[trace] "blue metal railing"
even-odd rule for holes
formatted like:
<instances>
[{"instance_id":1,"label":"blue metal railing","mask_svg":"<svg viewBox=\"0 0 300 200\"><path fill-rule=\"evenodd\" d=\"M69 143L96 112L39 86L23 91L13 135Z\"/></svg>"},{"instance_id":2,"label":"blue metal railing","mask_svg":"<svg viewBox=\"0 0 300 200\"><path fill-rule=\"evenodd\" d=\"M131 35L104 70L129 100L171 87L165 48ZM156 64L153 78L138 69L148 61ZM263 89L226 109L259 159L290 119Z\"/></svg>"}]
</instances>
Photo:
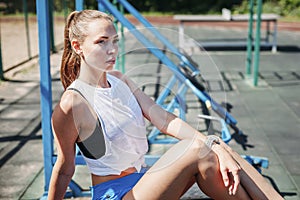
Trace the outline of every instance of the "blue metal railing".
<instances>
[{"instance_id":1,"label":"blue metal railing","mask_svg":"<svg viewBox=\"0 0 300 200\"><path fill-rule=\"evenodd\" d=\"M181 64L183 66L188 66L192 72L193 77L194 76L199 74L200 72L197 65L196 67L195 64L196 63L191 63L189 59L174 46L168 39L158 32L156 28L152 26L152 24L143 17L133 6L126 1L122 0L117 0L120 4L124 6L124 8L143 24L155 37L157 39L163 44L173 53L182 61Z\"/></svg>"},{"instance_id":2,"label":"blue metal railing","mask_svg":"<svg viewBox=\"0 0 300 200\"><path fill-rule=\"evenodd\" d=\"M98 3L106 9L112 14L113 14L115 18L135 36L145 47L165 65L169 68L180 82L185 84L196 96L210 108L223 118L224 118L227 123L238 132L241 132L236 126L237 122L235 118L232 116L220 105L215 101L204 91L199 90L183 73L183 72L179 70L177 65L172 61L153 43L147 38L127 19L107 0L98 0ZM124 2L124 0L121 1Z\"/></svg>"}]
</instances>

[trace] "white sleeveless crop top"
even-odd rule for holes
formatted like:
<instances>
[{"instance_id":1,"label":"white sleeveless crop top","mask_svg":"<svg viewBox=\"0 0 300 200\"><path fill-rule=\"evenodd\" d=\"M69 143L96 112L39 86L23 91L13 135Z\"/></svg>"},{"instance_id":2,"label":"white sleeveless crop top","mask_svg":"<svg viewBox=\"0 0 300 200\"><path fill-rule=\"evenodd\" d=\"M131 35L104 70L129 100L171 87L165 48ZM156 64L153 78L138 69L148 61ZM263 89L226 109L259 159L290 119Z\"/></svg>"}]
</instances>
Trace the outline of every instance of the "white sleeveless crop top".
<instances>
[{"instance_id":1,"label":"white sleeveless crop top","mask_svg":"<svg viewBox=\"0 0 300 200\"><path fill-rule=\"evenodd\" d=\"M105 143L105 154L101 157L97 159L92 159L88 158L82 154L91 173L99 176L112 175L119 175L121 172L130 167L135 167L138 172L144 163L144 156L148 150L148 144L146 134L145 122L139 104L127 85L121 80L114 76L107 74L107 78L111 88L98 88L91 86L84 82L78 79L73 82L69 87L78 90L85 97L96 113L99 120L100 121Z\"/></svg>"}]
</instances>

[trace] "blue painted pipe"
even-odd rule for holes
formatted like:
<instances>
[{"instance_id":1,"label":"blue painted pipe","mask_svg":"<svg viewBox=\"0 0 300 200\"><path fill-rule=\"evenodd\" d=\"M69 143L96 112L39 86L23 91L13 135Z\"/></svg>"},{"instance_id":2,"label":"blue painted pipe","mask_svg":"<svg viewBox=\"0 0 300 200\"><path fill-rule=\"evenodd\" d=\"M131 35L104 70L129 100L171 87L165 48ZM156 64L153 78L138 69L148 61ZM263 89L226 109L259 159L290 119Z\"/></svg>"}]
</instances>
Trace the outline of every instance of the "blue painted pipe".
<instances>
[{"instance_id":1,"label":"blue painted pipe","mask_svg":"<svg viewBox=\"0 0 300 200\"><path fill-rule=\"evenodd\" d=\"M83 4L84 6L84 0L76 0L75 3L75 7L76 11L82 11L84 8Z\"/></svg>"},{"instance_id":2,"label":"blue painted pipe","mask_svg":"<svg viewBox=\"0 0 300 200\"><path fill-rule=\"evenodd\" d=\"M36 7L38 24L39 46L39 54L40 76L40 99L41 119L43 139L44 163L45 182L44 189L46 195L48 190L53 166L52 160L53 152L53 141L51 124L52 108L52 92L51 85L50 62L50 45L49 40L50 36L49 29L49 19L48 4L48 0L36 0Z\"/></svg>"},{"instance_id":3,"label":"blue painted pipe","mask_svg":"<svg viewBox=\"0 0 300 200\"><path fill-rule=\"evenodd\" d=\"M164 64L172 71L179 81L185 84L191 89L193 93L205 103L215 111L223 117L224 116L226 120L227 123L232 124L236 124L236 120L217 103L214 101L212 99L206 92L202 91L201 91L192 84L190 80L188 80L172 61L159 49L158 50L157 46L150 41L129 22L129 20L124 17L109 1L105 0L98 0L103 6L104 7L118 19L120 23L121 23L130 30L130 31L144 46Z\"/></svg>"},{"instance_id":4,"label":"blue painted pipe","mask_svg":"<svg viewBox=\"0 0 300 200\"><path fill-rule=\"evenodd\" d=\"M140 32L114 7L111 3L105 0L99 0L105 8L113 14L124 26L128 28L131 32L148 50L172 70L173 72L180 81L186 84L195 90L197 90L193 84L187 79L185 77L177 68L176 64L175 64L160 50ZM204 102L208 100L206 96L202 94L198 97L204 100Z\"/></svg>"}]
</instances>

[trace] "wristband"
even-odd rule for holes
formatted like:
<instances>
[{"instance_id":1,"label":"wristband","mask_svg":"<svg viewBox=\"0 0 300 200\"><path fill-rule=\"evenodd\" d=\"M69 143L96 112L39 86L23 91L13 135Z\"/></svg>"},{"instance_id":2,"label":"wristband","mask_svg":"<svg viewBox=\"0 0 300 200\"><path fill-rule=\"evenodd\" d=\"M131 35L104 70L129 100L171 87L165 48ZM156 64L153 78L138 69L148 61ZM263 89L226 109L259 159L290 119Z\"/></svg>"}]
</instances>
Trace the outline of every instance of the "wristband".
<instances>
[{"instance_id":1,"label":"wristband","mask_svg":"<svg viewBox=\"0 0 300 200\"><path fill-rule=\"evenodd\" d=\"M218 137L215 135L208 135L206 138L205 142L206 146L209 146L207 147L212 148L213 144L220 144L219 137Z\"/></svg>"}]
</instances>

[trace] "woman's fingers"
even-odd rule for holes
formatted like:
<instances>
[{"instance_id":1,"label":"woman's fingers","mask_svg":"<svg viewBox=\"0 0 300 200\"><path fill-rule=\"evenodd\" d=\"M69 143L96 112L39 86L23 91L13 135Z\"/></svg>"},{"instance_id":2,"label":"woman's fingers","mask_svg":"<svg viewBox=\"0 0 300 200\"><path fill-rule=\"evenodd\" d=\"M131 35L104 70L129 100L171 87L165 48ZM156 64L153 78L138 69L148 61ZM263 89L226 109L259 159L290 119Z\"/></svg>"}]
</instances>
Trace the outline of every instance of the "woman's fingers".
<instances>
[{"instance_id":1,"label":"woman's fingers","mask_svg":"<svg viewBox=\"0 0 300 200\"><path fill-rule=\"evenodd\" d=\"M222 177L225 187L228 187L229 186L229 182L228 171L226 169L222 169L220 170Z\"/></svg>"},{"instance_id":2,"label":"woman's fingers","mask_svg":"<svg viewBox=\"0 0 300 200\"><path fill-rule=\"evenodd\" d=\"M231 148L224 143L223 145L222 141L220 146L216 145L213 146L216 153L217 153L219 161L220 167L220 171L224 184L224 186L228 188L229 195L235 195L237 191L240 181L239 172L241 168L234 158L233 158L229 152L232 151Z\"/></svg>"},{"instance_id":3,"label":"woman's fingers","mask_svg":"<svg viewBox=\"0 0 300 200\"><path fill-rule=\"evenodd\" d=\"M220 170L225 187L228 187L228 191L230 195L235 195L237 191L238 187L240 183L240 179L239 174L240 167L238 165L237 168L232 170L227 169L229 168L220 169Z\"/></svg>"},{"instance_id":4,"label":"woman's fingers","mask_svg":"<svg viewBox=\"0 0 300 200\"><path fill-rule=\"evenodd\" d=\"M240 179L239 174L238 175L239 170L235 170L237 171L231 172L233 177L233 186L231 192L234 196L235 195L237 191L238 187L240 183Z\"/></svg>"}]
</instances>

